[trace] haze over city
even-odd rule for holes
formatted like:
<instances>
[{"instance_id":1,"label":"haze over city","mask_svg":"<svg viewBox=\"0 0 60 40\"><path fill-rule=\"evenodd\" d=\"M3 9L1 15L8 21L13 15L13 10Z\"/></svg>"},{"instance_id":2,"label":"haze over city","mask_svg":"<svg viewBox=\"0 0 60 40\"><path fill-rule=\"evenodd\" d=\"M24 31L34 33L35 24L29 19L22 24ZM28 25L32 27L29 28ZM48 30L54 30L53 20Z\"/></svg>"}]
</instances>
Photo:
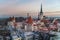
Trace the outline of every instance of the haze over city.
<instances>
[{"instance_id":1,"label":"haze over city","mask_svg":"<svg viewBox=\"0 0 60 40\"><path fill-rule=\"evenodd\" d=\"M60 14L60 0L0 0L0 17L4 17L13 16L26 16L27 14L25 13L30 13L31 16L36 17L40 11L41 4L42 2L42 4L44 15L49 16L53 15L51 16L55 15L53 16L59 16Z\"/></svg>"}]
</instances>

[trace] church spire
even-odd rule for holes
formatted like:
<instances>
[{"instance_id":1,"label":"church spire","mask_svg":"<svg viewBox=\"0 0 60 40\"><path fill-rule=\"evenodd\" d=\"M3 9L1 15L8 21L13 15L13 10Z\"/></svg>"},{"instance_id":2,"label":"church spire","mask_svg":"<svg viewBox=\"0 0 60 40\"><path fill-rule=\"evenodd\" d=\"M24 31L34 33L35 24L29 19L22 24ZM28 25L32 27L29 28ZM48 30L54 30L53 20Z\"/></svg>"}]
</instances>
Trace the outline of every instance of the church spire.
<instances>
[{"instance_id":1,"label":"church spire","mask_svg":"<svg viewBox=\"0 0 60 40\"><path fill-rule=\"evenodd\" d=\"M38 15L38 20L40 20L41 19L43 15L42 4L41 2L41 4L40 13Z\"/></svg>"},{"instance_id":2,"label":"church spire","mask_svg":"<svg viewBox=\"0 0 60 40\"><path fill-rule=\"evenodd\" d=\"M42 2L41 4L40 15L43 15L42 6Z\"/></svg>"}]
</instances>

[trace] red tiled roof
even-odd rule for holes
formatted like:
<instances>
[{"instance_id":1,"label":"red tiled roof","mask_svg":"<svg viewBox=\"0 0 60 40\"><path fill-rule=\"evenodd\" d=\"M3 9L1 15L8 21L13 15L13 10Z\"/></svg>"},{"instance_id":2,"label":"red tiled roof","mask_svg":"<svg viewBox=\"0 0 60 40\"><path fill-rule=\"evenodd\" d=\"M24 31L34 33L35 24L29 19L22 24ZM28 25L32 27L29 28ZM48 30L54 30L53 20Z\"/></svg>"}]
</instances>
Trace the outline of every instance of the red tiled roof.
<instances>
[{"instance_id":1,"label":"red tiled roof","mask_svg":"<svg viewBox=\"0 0 60 40\"><path fill-rule=\"evenodd\" d=\"M31 19L31 15L27 20L28 25L29 24L32 24L33 22L32 17Z\"/></svg>"}]
</instances>

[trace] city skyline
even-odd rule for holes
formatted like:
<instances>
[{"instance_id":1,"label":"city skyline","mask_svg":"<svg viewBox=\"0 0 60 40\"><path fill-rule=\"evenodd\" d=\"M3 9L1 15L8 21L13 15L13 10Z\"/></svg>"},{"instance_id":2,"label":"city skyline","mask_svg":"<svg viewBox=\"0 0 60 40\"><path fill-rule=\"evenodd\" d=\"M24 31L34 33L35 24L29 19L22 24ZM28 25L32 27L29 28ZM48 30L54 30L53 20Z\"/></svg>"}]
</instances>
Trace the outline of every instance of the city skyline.
<instances>
[{"instance_id":1,"label":"city skyline","mask_svg":"<svg viewBox=\"0 0 60 40\"><path fill-rule=\"evenodd\" d=\"M59 16L60 14L60 0L0 0L0 14L1 18L3 16L26 16L28 12L29 13L30 13L31 16L37 16L40 11L40 8L42 2L42 6L44 14L44 15L49 16L53 15L51 16L55 15L53 16Z\"/></svg>"}]
</instances>

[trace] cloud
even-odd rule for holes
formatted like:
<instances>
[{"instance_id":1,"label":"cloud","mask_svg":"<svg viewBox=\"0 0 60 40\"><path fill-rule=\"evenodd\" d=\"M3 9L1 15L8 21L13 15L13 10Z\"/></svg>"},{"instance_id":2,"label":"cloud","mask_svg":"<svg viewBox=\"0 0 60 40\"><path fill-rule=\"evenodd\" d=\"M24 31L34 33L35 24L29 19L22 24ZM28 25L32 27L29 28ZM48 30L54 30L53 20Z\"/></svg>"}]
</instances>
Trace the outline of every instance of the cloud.
<instances>
[{"instance_id":1,"label":"cloud","mask_svg":"<svg viewBox=\"0 0 60 40\"><path fill-rule=\"evenodd\" d=\"M0 0L0 15L20 15L24 16L25 15L26 16L25 12L26 13L31 13L32 16L35 14L36 17L37 15L40 11L40 6L42 1L43 11L43 12L48 12L59 11L60 9L60 0ZM48 13L46 13L46 14L47 14Z\"/></svg>"},{"instance_id":2,"label":"cloud","mask_svg":"<svg viewBox=\"0 0 60 40\"><path fill-rule=\"evenodd\" d=\"M28 13L29 12L30 13L31 12L31 15L34 11L37 11L39 8L40 5L39 6L37 5L38 4L38 1L37 0L33 0L34 1L30 0L28 1L28 0L25 0L25 1L24 0L16 0L14 1L14 0L13 1L12 0L9 0L9 1L6 0L5 2L0 5L0 15L5 15L6 16L6 15L10 15L11 16L11 15L20 15L20 16L22 15L23 17L24 15L26 16L25 13ZM35 7L35 6L37 6ZM37 8L36 8L37 7ZM36 10L37 9L37 10Z\"/></svg>"},{"instance_id":3,"label":"cloud","mask_svg":"<svg viewBox=\"0 0 60 40\"><path fill-rule=\"evenodd\" d=\"M12 0L6 1L8 0L4 1L5 2L0 5L0 11L2 8L2 10L6 9L10 9L11 7L11 9L22 6L23 7L29 6L28 7L30 6L28 5L32 6L33 6L38 3L36 1L38 0L14 0L16 1ZM34 2L35 2L35 3L34 4ZM34 5L32 5L32 4L33 4Z\"/></svg>"}]
</instances>

